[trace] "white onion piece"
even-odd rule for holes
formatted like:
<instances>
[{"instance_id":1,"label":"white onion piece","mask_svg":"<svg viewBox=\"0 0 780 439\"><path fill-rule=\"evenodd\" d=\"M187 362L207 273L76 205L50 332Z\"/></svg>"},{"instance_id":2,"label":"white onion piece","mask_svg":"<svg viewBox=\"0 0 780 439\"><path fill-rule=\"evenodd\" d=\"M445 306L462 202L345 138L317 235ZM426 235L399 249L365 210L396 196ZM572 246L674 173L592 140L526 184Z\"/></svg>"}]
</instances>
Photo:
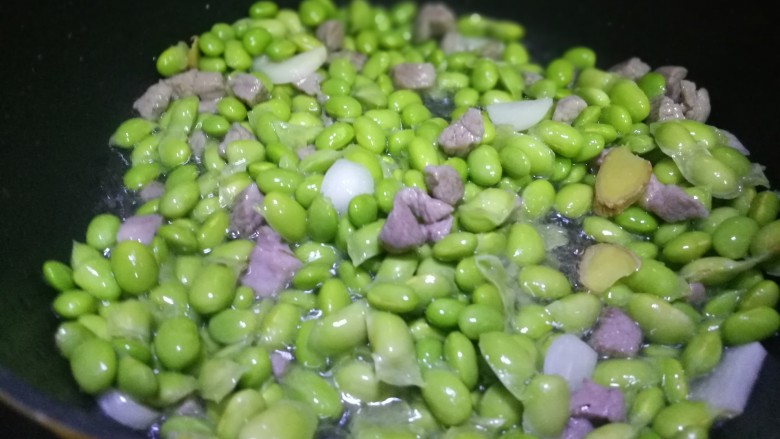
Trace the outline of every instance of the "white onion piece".
<instances>
[{"instance_id":1,"label":"white onion piece","mask_svg":"<svg viewBox=\"0 0 780 439\"><path fill-rule=\"evenodd\" d=\"M750 155L750 152L734 134L728 131L723 129L719 129L719 132L724 136L727 141L726 145L734 149L735 149L741 153L746 156Z\"/></svg>"},{"instance_id":2,"label":"white onion piece","mask_svg":"<svg viewBox=\"0 0 780 439\"><path fill-rule=\"evenodd\" d=\"M754 342L743 345L726 349L723 354L721 361L710 374L694 382L691 386L690 399L706 402L713 409L726 416L735 416L743 412L753 387L757 379L767 352L760 343Z\"/></svg>"},{"instance_id":3,"label":"white onion piece","mask_svg":"<svg viewBox=\"0 0 780 439\"><path fill-rule=\"evenodd\" d=\"M547 351L544 362L543 369L543 374L555 374L564 378L567 382L571 392L576 391L581 385L584 379L591 377L598 359L598 354L588 345L578 337L571 334L563 334L555 339L550 345Z\"/></svg>"},{"instance_id":4,"label":"white onion piece","mask_svg":"<svg viewBox=\"0 0 780 439\"><path fill-rule=\"evenodd\" d=\"M161 414L154 410L137 402L122 392L112 389L101 394L97 400L99 406L105 414L119 423L128 427L139 430L145 430L157 420Z\"/></svg>"},{"instance_id":5,"label":"white onion piece","mask_svg":"<svg viewBox=\"0 0 780 439\"><path fill-rule=\"evenodd\" d=\"M253 63L253 70L263 73L275 84L283 84L296 82L316 71L319 67L323 65L327 57L327 52L325 47L319 47L302 53L280 62L272 62L265 56L256 59Z\"/></svg>"},{"instance_id":6,"label":"white onion piece","mask_svg":"<svg viewBox=\"0 0 780 439\"><path fill-rule=\"evenodd\" d=\"M372 176L367 169L363 166L345 159L339 159L331 166L325 174L322 182L320 192L333 203L334 207L339 214L344 214L347 210L349 202L357 195L366 194L373 194L374 190L374 184Z\"/></svg>"},{"instance_id":7,"label":"white onion piece","mask_svg":"<svg viewBox=\"0 0 780 439\"><path fill-rule=\"evenodd\" d=\"M491 104L486 107L491 122L495 125L509 125L516 131L522 131L532 127L541 121L545 116L554 102L551 98L543 98L541 99L516 101L512 102Z\"/></svg>"}]
</instances>

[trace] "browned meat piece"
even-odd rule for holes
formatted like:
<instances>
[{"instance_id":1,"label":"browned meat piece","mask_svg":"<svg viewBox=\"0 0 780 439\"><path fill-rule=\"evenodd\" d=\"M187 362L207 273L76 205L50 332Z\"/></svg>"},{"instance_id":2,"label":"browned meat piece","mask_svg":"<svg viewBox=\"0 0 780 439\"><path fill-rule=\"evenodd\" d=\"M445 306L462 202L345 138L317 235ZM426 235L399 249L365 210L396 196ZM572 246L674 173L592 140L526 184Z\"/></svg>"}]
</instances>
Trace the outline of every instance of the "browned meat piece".
<instances>
[{"instance_id":1,"label":"browned meat piece","mask_svg":"<svg viewBox=\"0 0 780 439\"><path fill-rule=\"evenodd\" d=\"M451 214L453 210L452 206L429 196L420 189L404 188L395 195L393 207L379 235L379 240L385 249L393 253L401 253L415 248L429 241L434 241L440 239L448 233L451 228L452 222Z\"/></svg>"},{"instance_id":2,"label":"browned meat piece","mask_svg":"<svg viewBox=\"0 0 780 439\"><path fill-rule=\"evenodd\" d=\"M621 76L635 81L637 80L646 74L651 70L650 66L637 57L633 57L615 65L609 69L610 72L615 73Z\"/></svg>"},{"instance_id":3,"label":"browned meat piece","mask_svg":"<svg viewBox=\"0 0 780 439\"><path fill-rule=\"evenodd\" d=\"M305 93L310 96L318 96L322 95L320 85L323 78L319 73L314 72L295 82L294 85L297 89Z\"/></svg>"},{"instance_id":4,"label":"browned meat piece","mask_svg":"<svg viewBox=\"0 0 780 439\"><path fill-rule=\"evenodd\" d=\"M241 279L241 284L252 288L257 298L266 297L274 297L287 286L296 271L302 264L294 255L287 244L283 243L281 237L267 225L259 228L256 244L249 257L248 267Z\"/></svg>"},{"instance_id":5,"label":"browned meat piece","mask_svg":"<svg viewBox=\"0 0 780 439\"><path fill-rule=\"evenodd\" d=\"M464 196L464 184L460 177L455 169L447 165L441 165L439 166L428 166L424 169L426 186L433 197L454 206Z\"/></svg>"},{"instance_id":6,"label":"browned meat piece","mask_svg":"<svg viewBox=\"0 0 780 439\"><path fill-rule=\"evenodd\" d=\"M640 206L654 213L667 222L676 222L690 219L707 217L709 212L703 204L683 191L682 189L675 185L665 185L659 182L655 176L652 174L643 196L639 201Z\"/></svg>"},{"instance_id":7,"label":"browned meat piece","mask_svg":"<svg viewBox=\"0 0 780 439\"><path fill-rule=\"evenodd\" d=\"M595 429L588 419L571 417L568 421L563 433L561 434L560 439L582 439L586 437L586 435Z\"/></svg>"},{"instance_id":8,"label":"browned meat piece","mask_svg":"<svg viewBox=\"0 0 780 439\"><path fill-rule=\"evenodd\" d=\"M436 73L433 64L429 63L401 63L394 66L391 70L390 75L396 88L401 89L407 89L418 90L430 88L435 84L436 78Z\"/></svg>"},{"instance_id":9,"label":"browned meat piece","mask_svg":"<svg viewBox=\"0 0 780 439\"><path fill-rule=\"evenodd\" d=\"M449 7L442 3L425 3L419 10L414 23L414 37L415 41L420 42L445 35L449 31L454 30L456 25L456 17L453 11Z\"/></svg>"},{"instance_id":10,"label":"browned meat piece","mask_svg":"<svg viewBox=\"0 0 780 439\"><path fill-rule=\"evenodd\" d=\"M137 110L142 117L149 120L154 120L158 119L168 106L173 93L172 87L166 81L161 81L149 87L145 93L133 103L133 108Z\"/></svg>"},{"instance_id":11,"label":"browned meat piece","mask_svg":"<svg viewBox=\"0 0 780 439\"><path fill-rule=\"evenodd\" d=\"M329 52L336 51L342 48L344 39L344 26L342 22L335 19L325 21L319 25L316 31L316 36L323 44Z\"/></svg>"},{"instance_id":12,"label":"browned meat piece","mask_svg":"<svg viewBox=\"0 0 780 439\"><path fill-rule=\"evenodd\" d=\"M386 220L379 235L379 240L385 249L392 253L401 253L415 248L423 244L427 241L427 233L420 225L417 219L407 204L400 202L396 197L393 207Z\"/></svg>"},{"instance_id":13,"label":"browned meat piece","mask_svg":"<svg viewBox=\"0 0 780 439\"><path fill-rule=\"evenodd\" d=\"M202 130L194 130L190 135L188 141L193 155L198 161L201 158L207 142L207 138L205 134Z\"/></svg>"},{"instance_id":14,"label":"browned meat piece","mask_svg":"<svg viewBox=\"0 0 780 439\"><path fill-rule=\"evenodd\" d=\"M252 183L239 193L235 200L230 217L230 229L234 231L241 238L250 238L264 223L264 219L259 210L264 199L263 195L259 190L256 184Z\"/></svg>"},{"instance_id":15,"label":"browned meat piece","mask_svg":"<svg viewBox=\"0 0 780 439\"><path fill-rule=\"evenodd\" d=\"M253 75L244 73L240 73L229 76L228 84L229 88L234 96L248 105L253 106L264 100L267 94L267 91L260 80Z\"/></svg>"},{"instance_id":16,"label":"browned meat piece","mask_svg":"<svg viewBox=\"0 0 780 439\"><path fill-rule=\"evenodd\" d=\"M441 132L438 142L442 150L448 155L463 156L467 155L473 147L479 144L484 133L484 125L480 111L474 108L469 108L457 121L451 124Z\"/></svg>"},{"instance_id":17,"label":"browned meat piece","mask_svg":"<svg viewBox=\"0 0 780 439\"><path fill-rule=\"evenodd\" d=\"M348 51L344 51L334 52L328 52L327 62L329 63L338 58L346 58L350 61L357 71L361 71L364 65L367 60L367 56L365 54L355 51Z\"/></svg>"},{"instance_id":18,"label":"browned meat piece","mask_svg":"<svg viewBox=\"0 0 780 439\"><path fill-rule=\"evenodd\" d=\"M664 76L666 83L666 96L670 97L673 101L678 102L681 92L681 82L687 75L687 68L680 66L663 66L656 69L654 71Z\"/></svg>"},{"instance_id":19,"label":"browned meat piece","mask_svg":"<svg viewBox=\"0 0 780 439\"><path fill-rule=\"evenodd\" d=\"M601 315L597 326L592 333L589 340L590 346L601 355L612 357L631 357L636 355L639 350L642 340L642 332L638 325L626 314L618 308L610 307L604 310Z\"/></svg>"},{"instance_id":20,"label":"browned meat piece","mask_svg":"<svg viewBox=\"0 0 780 439\"><path fill-rule=\"evenodd\" d=\"M219 151L220 155L224 156L226 152L227 145L234 141L239 140L244 140L255 139L254 134L238 122L234 122L219 145Z\"/></svg>"},{"instance_id":21,"label":"browned meat piece","mask_svg":"<svg viewBox=\"0 0 780 439\"><path fill-rule=\"evenodd\" d=\"M197 96L202 100L211 100L220 98L224 96L226 91L224 76L218 72L205 72L195 69L191 69L185 72L175 75L165 80L173 88L173 95L177 97Z\"/></svg>"},{"instance_id":22,"label":"browned meat piece","mask_svg":"<svg viewBox=\"0 0 780 439\"><path fill-rule=\"evenodd\" d=\"M148 201L152 199L159 198L164 192L164 186L161 182L157 181L152 181L147 184L143 187L139 193L139 198L144 201Z\"/></svg>"},{"instance_id":23,"label":"browned meat piece","mask_svg":"<svg viewBox=\"0 0 780 439\"><path fill-rule=\"evenodd\" d=\"M570 404L570 412L573 417L584 418L591 420L598 421L620 422L625 420L625 406L623 394L618 388L608 388L600 385L586 378L580 388L571 395Z\"/></svg>"},{"instance_id":24,"label":"browned meat piece","mask_svg":"<svg viewBox=\"0 0 780 439\"><path fill-rule=\"evenodd\" d=\"M561 122L571 124L576 118L587 106L587 101L576 95L570 95L561 99L557 102L552 116L552 120Z\"/></svg>"},{"instance_id":25,"label":"browned meat piece","mask_svg":"<svg viewBox=\"0 0 780 439\"><path fill-rule=\"evenodd\" d=\"M652 99L651 104L650 112L647 119L650 122L656 122L668 120L684 119L685 118L683 106L674 102L670 97L662 95Z\"/></svg>"},{"instance_id":26,"label":"browned meat piece","mask_svg":"<svg viewBox=\"0 0 780 439\"><path fill-rule=\"evenodd\" d=\"M126 219L120 226L117 233L117 242L128 240L136 240L148 246L154 237L158 228L162 225L163 220L162 216L155 214L149 215L132 216Z\"/></svg>"},{"instance_id":27,"label":"browned meat piece","mask_svg":"<svg viewBox=\"0 0 780 439\"><path fill-rule=\"evenodd\" d=\"M681 80L681 103L686 109L685 113L685 118L702 122L706 122L711 110L711 106L708 91L704 88L697 89L694 82L686 80Z\"/></svg>"}]
</instances>

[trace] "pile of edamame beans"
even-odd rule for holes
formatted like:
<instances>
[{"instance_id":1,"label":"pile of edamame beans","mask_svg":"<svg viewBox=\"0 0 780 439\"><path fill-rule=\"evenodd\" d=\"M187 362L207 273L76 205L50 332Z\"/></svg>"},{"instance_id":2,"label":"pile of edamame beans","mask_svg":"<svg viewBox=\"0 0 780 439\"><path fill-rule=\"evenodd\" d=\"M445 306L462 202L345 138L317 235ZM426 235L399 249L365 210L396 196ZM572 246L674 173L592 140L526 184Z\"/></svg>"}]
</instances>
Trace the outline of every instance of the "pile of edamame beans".
<instances>
[{"instance_id":1,"label":"pile of edamame beans","mask_svg":"<svg viewBox=\"0 0 780 439\"><path fill-rule=\"evenodd\" d=\"M59 292L52 307L61 320L55 341L81 389L95 396L114 389L161 415L153 426L159 438L302 438L313 437L400 438L557 438L566 426L571 393L561 377L542 373L546 350L563 333L587 339L605 307L622 308L641 327L645 342L634 358L600 358L590 379L622 391L627 419L597 427L587 438L705 438L717 418L702 402L688 401L689 383L715 369L725 349L774 336L780 321L775 309L780 291L768 273L777 273L780 230L778 195L749 177L756 168L713 126L689 120L648 124L645 109L650 99L665 92L665 78L654 73L632 82L598 67L594 51L575 46L544 66L534 63L522 43L524 28L517 23L471 14L457 18L456 31L468 38L499 43L500 51L490 56L476 49L445 53L435 40L414 41L413 24L420 6L408 1L387 8L355 0L340 8L329 0L304 0L293 10L263 0L250 6L247 18L213 25L190 45L181 43L162 52L156 62L163 78L194 68L219 73L250 72L258 56L278 63L322 45L314 33L325 20L340 19L347 30L342 49L367 56L362 67L341 56L320 67L322 98L305 94L290 84L273 84L257 71L269 95L252 108L230 94L218 100L214 112L199 112L197 96L173 100L158 121L133 118L119 125L112 142L132 164L123 176L127 189L136 193L157 181L162 193L138 204L135 215L159 214L165 219L149 245L115 238L124 218L105 212L91 220L84 241L74 242L70 263L46 261L43 271L46 282ZM650 162L659 183L678 186L708 209L706 218L667 223L634 202L611 217L594 214L596 160L605 149L620 146ZM466 186L463 198L456 206L450 235L400 255L384 251L377 237L403 187L426 189L425 166L444 164L454 168ZM236 237L230 229L230 211L237 196L254 182L266 198L258 208L301 263L287 287L274 297L259 298L239 281L256 242L250 237ZM570 124L546 119L523 133L492 124L484 108L491 104L541 98L561 99L575 93L589 104ZM600 292L587 291L571 268L586 246L596 243L620 245L642 261L637 270ZM373 178L374 192L355 197L341 216L319 191L325 172L340 158L363 166ZM437 146L438 135L469 108L481 108L485 131L479 144L464 157L448 157ZM433 63L437 84L429 91L396 89L389 73L394 64ZM684 172L668 151L694 150L709 157ZM220 153L218 145L234 122L241 124L257 138L235 141ZM197 130L206 134L206 147L198 155L187 140ZM689 296L688 282L702 282L706 292L698 301ZM426 104L432 99L443 102L434 113ZM308 156L297 148L314 145ZM526 86L526 75L540 76Z\"/></svg>"}]
</instances>

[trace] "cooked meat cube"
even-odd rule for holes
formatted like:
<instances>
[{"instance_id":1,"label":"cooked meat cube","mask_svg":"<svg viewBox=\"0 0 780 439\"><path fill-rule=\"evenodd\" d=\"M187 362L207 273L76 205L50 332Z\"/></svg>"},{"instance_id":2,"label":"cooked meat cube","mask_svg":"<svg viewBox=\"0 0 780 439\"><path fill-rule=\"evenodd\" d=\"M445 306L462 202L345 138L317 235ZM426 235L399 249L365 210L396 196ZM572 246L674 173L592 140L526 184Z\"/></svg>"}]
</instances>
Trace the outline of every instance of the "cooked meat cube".
<instances>
[{"instance_id":1,"label":"cooked meat cube","mask_svg":"<svg viewBox=\"0 0 780 439\"><path fill-rule=\"evenodd\" d=\"M704 88L697 89L695 83L685 80L681 81L681 103L686 108L685 115L687 119L695 120L701 122L706 122L711 110L711 106L708 91Z\"/></svg>"},{"instance_id":2,"label":"cooked meat cube","mask_svg":"<svg viewBox=\"0 0 780 439\"><path fill-rule=\"evenodd\" d=\"M484 124L480 111L474 108L469 108L457 121L451 124L441 132L438 142L442 150L448 155L461 156L467 155L473 147L479 144L484 133Z\"/></svg>"},{"instance_id":3,"label":"cooked meat cube","mask_svg":"<svg viewBox=\"0 0 780 439\"><path fill-rule=\"evenodd\" d=\"M240 73L231 75L228 81L228 85L233 95L240 100L250 106L253 106L259 103L265 99L267 92L260 79L253 75L244 73Z\"/></svg>"},{"instance_id":4,"label":"cooked meat cube","mask_svg":"<svg viewBox=\"0 0 780 439\"><path fill-rule=\"evenodd\" d=\"M646 74L651 70L650 66L637 57L632 57L627 60L617 64L610 68L609 71L617 74L621 76L635 81L637 80Z\"/></svg>"},{"instance_id":5,"label":"cooked meat cube","mask_svg":"<svg viewBox=\"0 0 780 439\"><path fill-rule=\"evenodd\" d=\"M590 346L601 355L612 357L631 357L636 355L639 350L642 340L642 332L638 325L626 314L618 308L610 307L604 310L601 315L598 323L591 335L589 341Z\"/></svg>"},{"instance_id":6,"label":"cooked meat cube","mask_svg":"<svg viewBox=\"0 0 780 439\"><path fill-rule=\"evenodd\" d=\"M436 73L433 64L429 63L401 63L394 66L391 70L390 75L396 88L418 90L430 88L435 84L436 78Z\"/></svg>"},{"instance_id":7,"label":"cooked meat cube","mask_svg":"<svg viewBox=\"0 0 780 439\"><path fill-rule=\"evenodd\" d=\"M220 98L224 96L226 91L225 80L222 74L218 72L205 72L195 69L191 69L185 72L175 75L165 80L173 88L173 95L178 97L197 96L202 100L206 101Z\"/></svg>"},{"instance_id":8,"label":"cooked meat cube","mask_svg":"<svg viewBox=\"0 0 780 439\"><path fill-rule=\"evenodd\" d=\"M274 297L287 286L296 271L302 264L294 255L287 244L283 243L281 237L267 225L259 228L256 244L249 257L248 267L241 279L241 284L252 288L257 298L266 297Z\"/></svg>"},{"instance_id":9,"label":"cooked meat cube","mask_svg":"<svg viewBox=\"0 0 780 439\"><path fill-rule=\"evenodd\" d=\"M305 93L310 96L318 96L322 95L320 85L323 78L319 73L314 72L295 82L294 85L297 89Z\"/></svg>"},{"instance_id":10,"label":"cooked meat cube","mask_svg":"<svg viewBox=\"0 0 780 439\"><path fill-rule=\"evenodd\" d=\"M323 22L318 27L316 31L316 36L323 44L329 52L336 51L342 48L345 34L343 22L335 19L331 19Z\"/></svg>"},{"instance_id":11,"label":"cooked meat cube","mask_svg":"<svg viewBox=\"0 0 780 439\"><path fill-rule=\"evenodd\" d=\"M654 71L664 76L666 83L666 96L670 97L673 101L678 102L681 92L681 82L687 75L687 68L680 66L663 66L656 69Z\"/></svg>"},{"instance_id":12,"label":"cooked meat cube","mask_svg":"<svg viewBox=\"0 0 780 439\"><path fill-rule=\"evenodd\" d=\"M224 156L226 152L227 145L234 141L239 140L244 140L255 139L254 134L238 122L234 122L229 129L222 141L219 145L219 151L220 155Z\"/></svg>"},{"instance_id":13,"label":"cooked meat cube","mask_svg":"<svg viewBox=\"0 0 780 439\"><path fill-rule=\"evenodd\" d=\"M576 95L570 95L561 99L557 102L552 116L552 120L570 124L574 121L577 117L587 106L587 101Z\"/></svg>"},{"instance_id":14,"label":"cooked meat cube","mask_svg":"<svg viewBox=\"0 0 780 439\"><path fill-rule=\"evenodd\" d=\"M163 220L162 216L155 214L143 215L132 216L126 219L120 226L117 232L117 242L128 240L135 240L141 242L142 244L149 245L154 237L158 228L162 225Z\"/></svg>"},{"instance_id":15,"label":"cooked meat cube","mask_svg":"<svg viewBox=\"0 0 780 439\"><path fill-rule=\"evenodd\" d=\"M417 218L419 218L423 223L428 224L442 220L453 212L452 206L440 200L431 197L420 189L405 188L396 193L396 200L399 200L408 206Z\"/></svg>"},{"instance_id":16,"label":"cooked meat cube","mask_svg":"<svg viewBox=\"0 0 780 439\"><path fill-rule=\"evenodd\" d=\"M264 222L263 216L259 213L259 209L264 199L263 195L259 190L256 184L252 183L239 193L235 200L234 204L230 217L230 229L236 232L239 238L247 238L252 236Z\"/></svg>"},{"instance_id":17,"label":"cooked meat cube","mask_svg":"<svg viewBox=\"0 0 780 439\"><path fill-rule=\"evenodd\" d=\"M464 184L460 177L455 169L447 165L442 165L438 166L427 166L424 170L426 185L432 196L451 205L455 205L464 196Z\"/></svg>"},{"instance_id":18,"label":"cooked meat cube","mask_svg":"<svg viewBox=\"0 0 780 439\"><path fill-rule=\"evenodd\" d=\"M654 98L651 102L651 108L647 120L649 122L658 122L668 120L685 119L684 110L683 106L674 102L670 97L662 95Z\"/></svg>"},{"instance_id":19,"label":"cooked meat cube","mask_svg":"<svg viewBox=\"0 0 780 439\"><path fill-rule=\"evenodd\" d=\"M586 378L581 387L571 395L570 404L570 411L572 416L597 421L621 422L625 420L625 404L622 392L616 388L608 388L600 385Z\"/></svg>"},{"instance_id":20,"label":"cooked meat cube","mask_svg":"<svg viewBox=\"0 0 780 439\"><path fill-rule=\"evenodd\" d=\"M639 200L639 204L644 208L654 213L667 222L676 222L690 219L707 217L709 212L703 204L685 192L679 187L675 185L665 185L659 182L655 176L651 175L649 182L645 190L643 197Z\"/></svg>"},{"instance_id":21,"label":"cooked meat cube","mask_svg":"<svg viewBox=\"0 0 780 439\"><path fill-rule=\"evenodd\" d=\"M404 188L395 195L393 207L379 235L379 241L386 250L393 253L401 253L415 248L429 241L436 241L449 233L452 223L452 206L439 200L432 198L420 189Z\"/></svg>"},{"instance_id":22,"label":"cooked meat cube","mask_svg":"<svg viewBox=\"0 0 780 439\"><path fill-rule=\"evenodd\" d=\"M568 421L563 433L561 434L560 439L584 439L594 428L592 424L588 420L583 418L571 417Z\"/></svg>"},{"instance_id":23,"label":"cooked meat cube","mask_svg":"<svg viewBox=\"0 0 780 439\"><path fill-rule=\"evenodd\" d=\"M133 108L137 110L142 117L149 120L154 120L158 119L168 106L173 93L173 89L166 81L160 81L147 89L145 93L133 103Z\"/></svg>"},{"instance_id":24,"label":"cooked meat cube","mask_svg":"<svg viewBox=\"0 0 780 439\"><path fill-rule=\"evenodd\" d=\"M445 35L449 31L454 30L456 25L456 17L453 11L443 3L425 3L419 10L414 25L414 37L415 41L420 42Z\"/></svg>"}]
</instances>

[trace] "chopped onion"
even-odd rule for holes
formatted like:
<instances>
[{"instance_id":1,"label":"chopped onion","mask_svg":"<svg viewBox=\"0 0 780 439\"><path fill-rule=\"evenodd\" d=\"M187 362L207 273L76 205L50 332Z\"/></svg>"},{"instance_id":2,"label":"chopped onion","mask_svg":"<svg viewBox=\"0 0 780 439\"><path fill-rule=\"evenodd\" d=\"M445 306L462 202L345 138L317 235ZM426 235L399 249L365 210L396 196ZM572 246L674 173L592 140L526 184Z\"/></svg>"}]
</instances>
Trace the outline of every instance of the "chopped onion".
<instances>
[{"instance_id":1,"label":"chopped onion","mask_svg":"<svg viewBox=\"0 0 780 439\"><path fill-rule=\"evenodd\" d=\"M504 103L490 104L486 108L491 121L494 125L510 125L515 131L522 131L532 127L541 121L545 116L552 105L553 101L551 98L544 98L533 100L524 100Z\"/></svg>"},{"instance_id":2,"label":"chopped onion","mask_svg":"<svg viewBox=\"0 0 780 439\"><path fill-rule=\"evenodd\" d=\"M591 377L595 368L598 358L598 354L588 345L579 338L571 334L563 334L555 339L550 345L547 351L544 362L543 369L543 374L555 374L564 378L567 382L571 392L576 391L581 385L584 379Z\"/></svg>"},{"instance_id":3,"label":"chopped onion","mask_svg":"<svg viewBox=\"0 0 780 439\"><path fill-rule=\"evenodd\" d=\"M767 353L761 344L757 342L747 344L726 349L723 354L721 361L710 374L693 383L691 387L690 399L704 401L723 416L735 416L741 414L744 410Z\"/></svg>"},{"instance_id":4,"label":"chopped onion","mask_svg":"<svg viewBox=\"0 0 780 439\"><path fill-rule=\"evenodd\" d=\"M734 134L724 129L719 129L719 131L724 137L727 142L725 145L735 149L741 153L746 156L750 155L750 152Z\"/></svg>"},{"instance_id":5,"label":"chopped onion","mask_svg":"<svg viewBox=\"0 0 780 439\"><path fill-rule=\"evenodd\" d=\"M366 194L373 194L374 190L374 184L372 176L366 168L361 165L346 159L339 159L331 166L325 174L321 186L321 193L332 202L334 207L339 214L344 214L347 210L349 202L357 195Z\"/></svg>"},{"instance_id":6,"label":"chopped onion","mask_svg":"<svg viewBox=\"0 0 780 439\"><path fill-rule=\"evenodd\" d=\"M327 57L327 52L325 47L319 47L294 56L286 60L279 62L272 62L265 56L256 59L253 64L253 70L263 73L275 84L283 84L296 82L316 71L319 67L323 65Z\"/></svg>"},{"instance_id":7,"label":"chopped onion","mask_svg":"<svg viewBox=\"0 0 780 439\"><path fill-rule=\"evenodd\" d=\"M99 396L97 400L99 406L105 414L119 423L128 427L139 430L145 430L159 418L160 413L152 409L137 402L124 393L114 389L112 389Z\"/></svg>"}]
</instances>

